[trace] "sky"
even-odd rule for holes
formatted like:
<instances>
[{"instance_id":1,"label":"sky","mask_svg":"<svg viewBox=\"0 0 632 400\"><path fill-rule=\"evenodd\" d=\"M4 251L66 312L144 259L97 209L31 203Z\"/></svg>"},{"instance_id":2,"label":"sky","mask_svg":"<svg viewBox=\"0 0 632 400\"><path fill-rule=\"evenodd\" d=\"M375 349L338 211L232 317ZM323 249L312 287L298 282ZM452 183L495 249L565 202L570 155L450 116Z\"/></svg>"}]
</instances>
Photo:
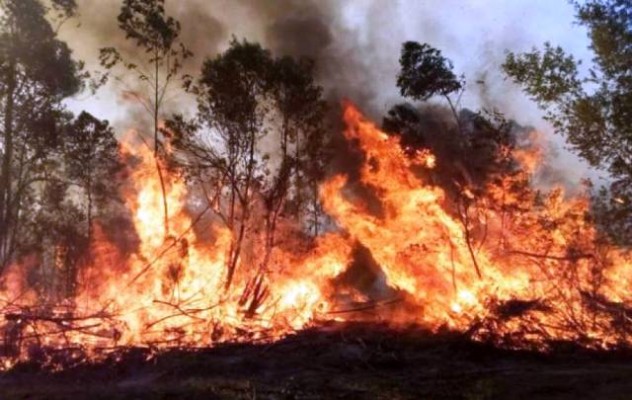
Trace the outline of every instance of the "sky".
<instances>
[{"instance_id":1,"label":"sky","mask_svg":"<svg viewBox=\"0 0 632 400\"><path fill-rule=\"evenodd\" d=\"M508 49L515 52L525 51L549 41L555 45L560 45L578 58L590 61L586 31L574 23L574 10L566 0L316 0L299 2L292 0L263 1L249 0L167 0L167 9L191 21L183 21L183 37L193 41L198 63L206 56L212 56L226 47L231 36L257 41L275 47L265 29L292 14L319 13L329 28L331 41L320 44L309 43L309 37L301 38L333 60L327 71L326 89L349 92L340 94L354 100L354 95L370 116L377 118L401 99L395 85L401 43L407 40L426 42L442 50L444 55L452 60L457 72L464 74L469 86L462 105L470 108L493 107L523 125L534 126L559 147L560 155L556 161L568 180L574 183L585 177L597 178L597 174L589 169L572 154L563 150L564 139L554 134L535 105L513 84L502 76L500 66ZM84 59L90 67L96 67L97 48L108 45L107 40L112 39L120 0L79 0L80 23L61 30L62 37L69 41L78 57ZM137 128L129 110L134 107L121 99L120 89L110 85L100 90L95 96L84 94L67 102L75 112L84 109L122 129ZM191 103L182 98L180 105L191 109ZM310 30L306 29L303 35L309 35Z\"/></svg>"}]
</instances>

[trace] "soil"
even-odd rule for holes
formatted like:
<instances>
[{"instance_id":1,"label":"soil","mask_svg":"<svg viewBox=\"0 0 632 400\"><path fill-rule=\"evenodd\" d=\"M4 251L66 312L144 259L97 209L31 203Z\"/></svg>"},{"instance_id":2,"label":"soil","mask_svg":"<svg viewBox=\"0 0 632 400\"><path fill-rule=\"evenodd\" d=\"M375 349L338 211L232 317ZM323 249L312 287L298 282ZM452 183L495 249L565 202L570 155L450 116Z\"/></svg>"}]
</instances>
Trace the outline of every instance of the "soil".
<instances>
[{"instance_id":1,"label":"soil","mask_svg":"<svg viewBox=\"0 0 632 400\"><path fill-rule=\"evenodd\" d=\"M81 400L210 399L305 399L481 399L632 399L632 352L623 350L612 352L589 351L569 344L560 345L548 353L499 349L489 344L477 343L455 333L431 333L415 328L395 330L375 324L332 324L306 330L274 343L260 344L227 344L207 349L174 349L157 353L145 348L130 348L118 350L98 363L70 363L59 371L52 371L35 362L23 363L0 375L0 400L58 400L65 399Z\"/></svg>"}]
</instances>

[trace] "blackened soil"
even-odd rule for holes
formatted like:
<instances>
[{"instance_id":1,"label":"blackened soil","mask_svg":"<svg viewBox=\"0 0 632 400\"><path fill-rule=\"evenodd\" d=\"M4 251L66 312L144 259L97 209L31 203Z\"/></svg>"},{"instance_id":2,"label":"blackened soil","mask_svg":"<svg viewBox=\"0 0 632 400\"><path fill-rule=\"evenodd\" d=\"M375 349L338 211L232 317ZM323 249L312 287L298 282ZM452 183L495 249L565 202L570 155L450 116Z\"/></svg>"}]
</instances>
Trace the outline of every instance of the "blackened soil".
<instances>
[{"instance_id":1,"label":"blackened soil","mask_svg":"<svg viewBox=\"0 0 632 400\"><path fill-rule=\"evenodd\" d=\"M304 331L273 344L230 344L203 350L172 350L156 354L147 349L127 349L115 352L111 357L97 364L82 363L53 372L35 363L22 364L0 375L0 399L71 400L218 399L482 399L632 399L632 354L626 351L608 352L591 352L566 344L546 354L534 352L501 350L490 345L472 342L460 335L451 333L431 334L416 328L394 330L374 324L332 325Z\"/></svg>"}]
</instances>

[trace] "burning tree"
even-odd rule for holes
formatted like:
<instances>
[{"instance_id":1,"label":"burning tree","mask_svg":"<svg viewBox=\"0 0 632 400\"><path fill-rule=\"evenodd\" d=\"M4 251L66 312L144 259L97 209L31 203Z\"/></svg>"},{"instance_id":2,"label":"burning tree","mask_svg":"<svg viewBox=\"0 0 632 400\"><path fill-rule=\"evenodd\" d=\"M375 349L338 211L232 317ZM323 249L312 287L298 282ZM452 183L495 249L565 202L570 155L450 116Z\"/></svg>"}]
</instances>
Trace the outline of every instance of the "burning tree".
<instances>
[{"instance_id":1,"label":"burning tree","mask_svg":"<svg viewBox=\"0 0 632 400\"><path fill-rule=\"evenodd\" d=\"M102 66L109 70L122 64L123 68L137 74L139 84L147 93L138 92L133 86L129 90L129 94L137 100L151 116L153 124L152 128L153 132L151 144L156 162L156 170L160 178L163 203L163 212L164 234L166 239L169 235L169 212L163 173L159 159L161 155L162 144L159 124L169 86L177 78L185 60L193 55L179 39L181 27L179 21L167 15L165 9L164 0L124 0L118 19L120 29L125 32L126 38L135 42L138 47L144 50L146 58L139 63L130 60L138 58L134 55L122 55L120 51L112 46L101 49L100 59Z\"/></svg>"},{"instance_id":2,"label":"burning tree","mask_svg":"<svg viewBox=\"0 0 632 400\"><path fill-rule=\"evenodd\" d=\"M191 124L178 117L168 125L174 136L173 145L182 152L177 162L187 174L203 187L206 200L234 236L228 255L226 289L230 287L235 271L244 256L243 249L245 242L263 240L263 260L250 259L248 263L258 264L263 273L267 268L276 244L277 224L281 215L291 213L298 217L305 211L305 202L312 209L307 211L313 215L311 230L317 234L319 221L317 199L317 184L324 170L323 139L324 102L321 98L322 89L313 82L313 63L306 59L297 60L287 57L275 59L257 44L233 40L229 49L224 53L205 62L197 86L190 89L198 96L198 120ZM264 220L263 236L256 228ZM207 132L200 132L200 127L205 127Z\"/></svg>"}]
</instances>

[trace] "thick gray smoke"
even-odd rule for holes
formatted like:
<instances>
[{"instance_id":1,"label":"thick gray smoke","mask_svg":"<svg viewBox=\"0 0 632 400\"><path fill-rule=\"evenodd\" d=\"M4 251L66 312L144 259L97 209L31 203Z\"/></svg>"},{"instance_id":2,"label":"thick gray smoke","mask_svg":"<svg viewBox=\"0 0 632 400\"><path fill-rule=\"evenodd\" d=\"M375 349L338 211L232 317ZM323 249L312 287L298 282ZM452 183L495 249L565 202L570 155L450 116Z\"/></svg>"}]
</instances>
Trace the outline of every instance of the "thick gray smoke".
<instances>
[{"instance_id":1,"label":"thick gray smoke","mask_svg":"<svg viewBox=\"0 0 632 400\"><path fill-rule=\"evenodd\" d=\"M543 131L551 130L541 119L541 113L516 87L503 78L500 69L506 50L525 51L547 40L561 45L583 58L587 58L585 32L573 24L573 9L567 2L551 2L547 0L523 0L508 2L501 0L384 1L380 0L345 1L327 0L166 0L168 12L182 22L182 40L195 54L186 71L195 75L203 60L226 48L231 36L259 42L277 55L306 56L315 59L318 80L325 87L327 96L334 105L343 98L351 99L368 115L378 121L391 106L401 101L395 84L401 43L407 40L427 42L443 51L454 63L456 71L465 75L468 85L462 106L477 109L483 107L494 108L523 125L533 125ZM80 58L95 67L99 47L115 46L132 58L138 51L131 42L125 40L118 28L116 19L121 0L79 0L80 26L66 26L62 32ZM77 102L74 107L87 108L103 118L114 120L129 120L129 105L123 104L111 85L99 93L99 98ZM583 173L575 158L562 151L559 159L563 169L573 172L573 178L579 178ZM180 108L193 104L175 95L170 101ZM558 146L563 147L563 142L556 136ZM137 113L133 118L142 118L142 113Z\"/></svg>"}]
</instances>

